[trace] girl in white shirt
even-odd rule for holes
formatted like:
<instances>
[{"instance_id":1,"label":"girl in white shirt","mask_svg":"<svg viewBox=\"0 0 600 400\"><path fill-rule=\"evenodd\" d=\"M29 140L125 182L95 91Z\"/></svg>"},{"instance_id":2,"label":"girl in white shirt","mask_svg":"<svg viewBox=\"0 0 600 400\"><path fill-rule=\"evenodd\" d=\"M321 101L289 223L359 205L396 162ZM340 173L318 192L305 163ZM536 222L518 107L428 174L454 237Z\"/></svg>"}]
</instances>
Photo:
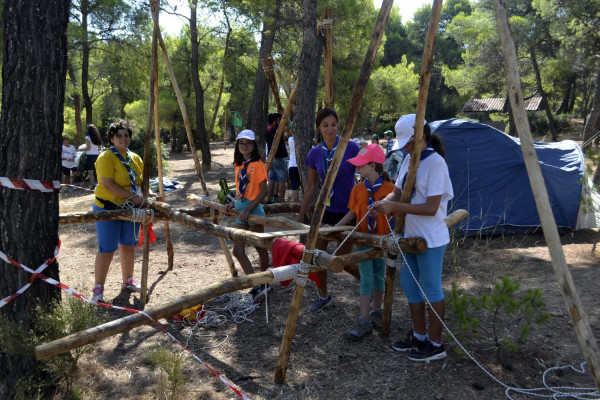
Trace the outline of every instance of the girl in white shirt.
<instances>
[{"instance_id":1,"label":"girl in white shirt","mask_svg":"<svg viewBox=\"0 0 600 400\"><path fill-rule=\"evenodd\" d=\"M92 189L94 189L96 185L95 167L95 163L97 159L101 149L102 142L99 131L94 125L91 124L87 126L87 134L85 138L86 146L84 150L86 153L86 158L85 162L89 177Z\"/></svg>"}]
</instances>

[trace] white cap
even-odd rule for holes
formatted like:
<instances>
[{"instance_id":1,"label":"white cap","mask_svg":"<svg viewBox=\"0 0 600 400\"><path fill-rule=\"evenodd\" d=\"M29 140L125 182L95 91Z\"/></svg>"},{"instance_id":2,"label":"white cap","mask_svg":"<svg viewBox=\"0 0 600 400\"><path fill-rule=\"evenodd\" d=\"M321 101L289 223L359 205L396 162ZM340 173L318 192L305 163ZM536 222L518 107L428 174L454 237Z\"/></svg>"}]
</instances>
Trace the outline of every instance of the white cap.
<instances>
[{"instance_id":1,"label":"white cap","mask_svg":"<svg viewBox=\"0 0 600 400\"><path fill-rule=\"evenodd\" d=\"M253 131L248 129L241 131L237 136L237 140L242 139L255 140L255 135Z\"/></svg>"},{"instance_id":2,"label":"white cap","mask_svg":"<svg viewBox=\"0 0 600 400\"><path fill-rule=\"evenodd\" d=\"M416 114L408 114L400 117L395 125L396 139L397 139L392 149L393 150L397 150L403 148L409 141L414 135L414 127L416 119ZM424 125L428 122L424 120Z\"/></svg>"}]
</instances>

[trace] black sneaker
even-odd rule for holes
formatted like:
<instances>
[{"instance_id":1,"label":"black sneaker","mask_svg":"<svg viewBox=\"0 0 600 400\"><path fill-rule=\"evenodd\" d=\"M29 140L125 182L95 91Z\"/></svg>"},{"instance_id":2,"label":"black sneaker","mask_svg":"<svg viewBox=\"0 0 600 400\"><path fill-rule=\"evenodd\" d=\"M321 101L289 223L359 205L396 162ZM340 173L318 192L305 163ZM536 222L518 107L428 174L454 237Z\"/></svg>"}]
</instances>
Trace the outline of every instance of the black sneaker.
<instances>
[{"instance_id":1,"label":"black sneaker","mask_svg":"<svg viewBox=\"0 0 600 400\"><path fill-rule=\"evenodd\" d=\"M321 296L318 296L315 300L308 308L308 312L309 312L313 313L323 309L330 306L332 302L331 301L331 296L329 296L324 300L319 297Z\"/></svg>"},{"instance_id":2,"label":"black sneaker","mask_svg":"<svg viewBox=\"0 0 600 400\"><path fill-rule=\"evenodd\" d=\"M443 343L438 347L434 346L428 339L425 345L419 349L411 351L407 354L407 358L412 361L421 362L428 362L437 360L441 360L447 356Z\"/></svg>"},{"instance_id":3,"label":"black sneaker","mask_svg":"<svg viewBox=\"0 0 600 400\"><path fill-rule=\"evenodd\" d=\"M397 341L392 344L392 348L397 351L401 352L405 352L416 351L425 346L428 341L421 341L415 337L411 331L407 336L405 340Z\"/></svg>"},{"instance_id":4,"label":"black sneaker","mask_svg":"<svg viewBox=\"0 0 600 400\"><path fill-rule=\"evenodd\" d=\"M251 287L253 288L249 291L249 293L253 298L264 289L264 285L258 285L258 286Z\"/></svg>"},{"instance_id":5,"label":"black sneaker","mask_svg":"<svg viewBox=\"0 0 600 400\"><path fill-rule=\"evenodd\" d=\"M273 289L267 284L260 286L260 290L254 295L253 299L255 303L259 303L265 300L267 293L271 291Z\"/></svg>"}]
</instances>

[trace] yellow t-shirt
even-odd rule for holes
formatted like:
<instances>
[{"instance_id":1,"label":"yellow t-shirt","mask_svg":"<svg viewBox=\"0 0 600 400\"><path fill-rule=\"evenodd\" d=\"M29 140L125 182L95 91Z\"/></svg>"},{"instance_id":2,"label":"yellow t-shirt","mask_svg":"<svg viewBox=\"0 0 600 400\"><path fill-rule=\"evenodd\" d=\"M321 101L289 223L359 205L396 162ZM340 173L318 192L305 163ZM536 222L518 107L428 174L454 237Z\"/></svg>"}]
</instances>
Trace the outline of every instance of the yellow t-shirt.
<instances>
[{"instance_id":1,"label":"yellow t-shirt","mask_svg":"<svg viewBox=\"0 0 600 400\"><path fill-rule=\"evenodd\" d=\"M102 178L112 178L117 185L121 186L125 190L130 191L131 185L129 174L125 166L117 156L109 149L101 153L95 163L95 167L98 178L98 184L95 189L95 196L105 200L121 205L126 199L115 196L106 189L102 184ZM136 154L130 151L130 167L133 173L137 187L141 187L143 166L143 160ZM95 199L95 204L99 207L104 207L104 205ZM124 160L127 160L127 153L120 153Z\"/></svg>"}]
</instances>

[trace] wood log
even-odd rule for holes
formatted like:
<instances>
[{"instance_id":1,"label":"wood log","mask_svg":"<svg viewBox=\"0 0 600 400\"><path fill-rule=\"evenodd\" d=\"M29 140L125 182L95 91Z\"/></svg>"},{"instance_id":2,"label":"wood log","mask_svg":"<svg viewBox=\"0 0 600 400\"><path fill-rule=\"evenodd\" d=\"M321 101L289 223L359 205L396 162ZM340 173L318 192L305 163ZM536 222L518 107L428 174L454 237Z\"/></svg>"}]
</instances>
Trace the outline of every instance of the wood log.
<instances>
[{"instance_id":1,"label":"wood log","mask_svg":"<svg viewBox=\"0 0 600 400\"><path fill-rule=\"evenodd\" d=\"M551 208L546 188L531 134L522 93L516 52L510 29L507 10L503 1L493 0L494 8L502 45L509 92L509 96L518 134L521 141L521 147L526 167L546 241L551 257L553 267L562 296L576 332L578 340L598 389L600 390L600 352L576 288L574 284L562 249L562 245Z\"/></svg>"},{"instance_id":2,"label":"wood log","mask_svg":"<svg viewBox=\"0 0 600 400\"><path fill-rule=\"evenodd\" d=\"M272 144L270 147L268 157L266 164L266 170L269 171L271 167L275 154L284 131L288 125L292 108L296 100L297 94L298 82L296 81L295 87L291 94L288 102L284 111L283 112L280 123L275 134Z\"/></svg>"},{"instance_id":3,"label":"wood log","mask_svg":"<svg viewBox=\"0 0 600 400\"><path fill-rule=\"evenodd\" d=\"M403 204L410 202L410 198L419 164L420 156L422 150L424 119L431 73L436 37L441 14L442 4L442 0L434 0L423 54L421 74L416 114L414 142L414 149L411 155L409 169L400 200ZM390 268L388 264L386 268L386 278L384 300L384 309L382 315L382 327L381 334L385 336L389 335L392 309L392 305L395 276L395 268ZM404 229L405 214L401 213L396 213L396 220L395 231L399 233Z\"/></svg>"},{"instance_id":4,"label":"wood log","mask_svg":"<svg viewBox=\"0 0 600 400\"><path fill-rule=\"evenodd\" d=\"M338 169L341 162L354 125L366 86L371 73L377 52L383 36L383 31L393 3L393 0L385 0L382 4L359 77L350 105L343 131L336 151L321 189L315 208L310 231L307 238L306 248L311 250L315 248L322 217L325 209L326 200L331 190ZM274 381L279 384L284 382L297 319L305 287L301 285L295 285L293 297L280 349L279 357L274 376ZM303 261L310 264L312 260L311 254L306 252L303 255Z\"/></svg>"}]
</instances>

